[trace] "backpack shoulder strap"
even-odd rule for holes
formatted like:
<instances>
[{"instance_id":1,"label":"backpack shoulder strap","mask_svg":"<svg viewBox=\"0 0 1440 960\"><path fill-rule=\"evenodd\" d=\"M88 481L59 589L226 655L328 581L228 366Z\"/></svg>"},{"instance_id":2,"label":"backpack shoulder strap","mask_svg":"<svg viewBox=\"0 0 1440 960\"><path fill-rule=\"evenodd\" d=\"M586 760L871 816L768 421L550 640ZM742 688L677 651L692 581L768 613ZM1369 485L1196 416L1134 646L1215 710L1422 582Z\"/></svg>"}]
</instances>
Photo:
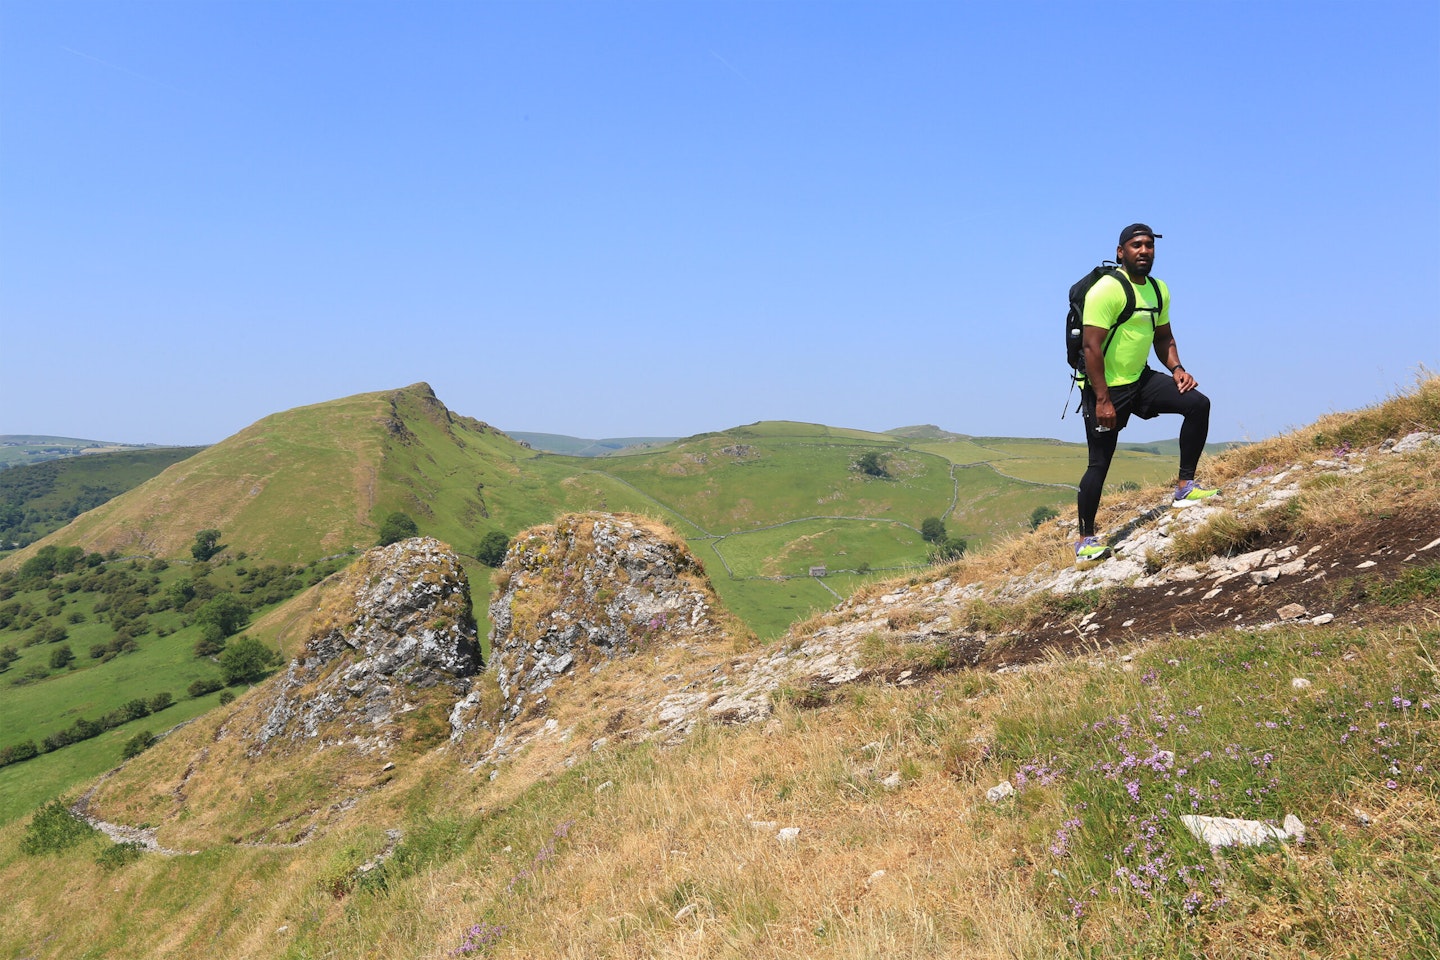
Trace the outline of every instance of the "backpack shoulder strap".
<instances>
[{"instance_id":1,"label":"backpack shoulder strap","mask_svg":"<svg viewBox=\"0 0 1440 960\"><path fill-rule=\"evenodd\" d=\"M1117 267L1112 272L1124 291L1126 302L1125 306L1117 317L1112 330L1125 322L1133 316L1136 308L1136 296L1133 285L1123 271Z\"/></svg>"},{"instance_id":2,"label":"backpack shoulder strap","mask_svg":"<svg viewBox=\"0 0 1440 960\"><path fill-rule=\"evenodd\" d=\"M1133 285L1123 271L1117 265L1111 272L1117 280L1125 294L1126 302L1124 307L1117 317L1114 323L1107 332L1102 349L1102 354L1108 353L1109 347L1120 327L1133 316L1136 308L1136 297Z\"/></svg>"}]
</instances>

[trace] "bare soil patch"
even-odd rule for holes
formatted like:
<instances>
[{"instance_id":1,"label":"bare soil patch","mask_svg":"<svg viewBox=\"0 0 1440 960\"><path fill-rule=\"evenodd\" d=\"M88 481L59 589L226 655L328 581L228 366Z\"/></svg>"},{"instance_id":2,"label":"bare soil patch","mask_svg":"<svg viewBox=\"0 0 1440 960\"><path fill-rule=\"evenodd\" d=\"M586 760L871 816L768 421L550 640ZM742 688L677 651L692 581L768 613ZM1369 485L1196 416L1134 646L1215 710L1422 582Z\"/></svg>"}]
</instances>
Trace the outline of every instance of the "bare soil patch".
<instances>
[{"instance_id":1,"label":"bare soil patch","mask_svg":"<svg viewBox=\"0 0 1440 960\"><path fill-rule=\"evenodd\" d=\"M1312 560L1303 573L1260 586L1244 576L1219 585L1209 578L1144 587L1106 589L1092 615L1050 619L984 654L978 666L993 668L1036 661L1054 652L1068 653L1175 635L1193 636L1225 628L1248 629L1290 620L1301 624L1330 613L1334 623L1357 626L1413 619L1418 599L1396 607L1371 600L1377 588L1396 582L1408 569L1440 564L1440 548L1423 549L1440 537L1440 510L1386 513L1325 531L1273 537L1253 548L1295 546ZM1304 616L1281 616L1280 609L1297 604L1305 609Z\"/></svg>"}]
</instances>

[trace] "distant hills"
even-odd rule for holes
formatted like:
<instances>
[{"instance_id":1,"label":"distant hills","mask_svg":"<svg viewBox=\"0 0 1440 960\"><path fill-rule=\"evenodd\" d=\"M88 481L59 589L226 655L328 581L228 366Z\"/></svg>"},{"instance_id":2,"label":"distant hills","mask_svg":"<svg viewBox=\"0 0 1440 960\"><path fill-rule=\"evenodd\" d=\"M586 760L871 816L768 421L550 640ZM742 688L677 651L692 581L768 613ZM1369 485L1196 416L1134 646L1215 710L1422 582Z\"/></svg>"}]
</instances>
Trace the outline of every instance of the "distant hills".
<instances>
[{"instance_id":1,"label":"distant hills","mask_svg":"<svg viewBox=\"0 0 1440 960\"><path fill-rule=\"evenodd\" d=\"M302 564L372 546L381 522L394 511L410 515L419 529L470 555L488 532L512 535L570 510L627 511L655 516L676 529L709 568L725 601L762 636L776 635L798 617L828 606L874 576L926 566L932 546L919 535L924 518L942 518L949 535L976 547L1024 529L1037 508L1065 511L1085 463L1085 446L1048 440L974 438L927 426L882 433L790 421L765 421L688 438L632 438L598 441L525 433L514 435L447 409L426 383L280 411L178 462L71 521L41 542L107 554L185 559L198 530L219 529L229 553L271 563ZM1171 458L1131 450L1117 457L1111 483L1136 487L1167 480L1175 469ZM883 476L870 476L857 466L867 454L884 464ZM475 606L483 621L488 584L480 575ZM25 560L34 547L0 560L0 567Z\"/></svg>"},{"instance_id":2,"label":"distant hills","mask_svg":"<svg viewBox=\"0 0 1440 960\"><path fill-rule=\"evenodd\" d=\"M679 439L678 437L645 437L589 439L546 433L507 431L508 436L537 450L574 456L597 457L634 449L646 449L665 445Z\"/></svg>"},{"instance_id":3,"label":"distant hills","mask_svg":"<svg viewBox=\"0 0 1440 960\"><path fill-rule=\"evenodd\" d=\"M69 457L95 455L112 452L154 449L167 449L155 444L131 444L40 435L0 435L0 471L17 466L39 463Z\"/></svg>"},{"instance_id":4,"label":"distant hills","mask_svg":"<svg viewBox=\"0 0 1440 960\"><path fill-rule=\"evenodd\" d=\"M198 452L202 447L147 447L60 457L13 467L0 472L0 549L25 545L60 528L82 513L102 504L157 474L167 467Z\"/></svg>"},{"instance_id":5,"label":"distant hills","mask_svg":"<svg viewBox=\"0 0 1440 960\"><path fill-rule=\"evenodd\" d=\"M1224 494L1207 508L1173 511L1145 477L1173 469L1172 458L1128 450L1122 484L1100 514L1114 558L1077 568L1062 524L1011 537L1032 502L1064 504L1084 447L1052 440L884 434L794 422L764 421L614 458L540 453L445 407L424 384L279 413L152 478L0 565L0 883L14 901L0 924L0 956L27 957L224 957L651 956L1026 956L1436 956L1440 943L1431 875L1440 858L1434 653L1440 581L1440 378L1371 410L1336 415L1205 464ZM288 550L303 556L374 537L376 519L397 508L452 541L597 500L665 519L571 515L526 537L496 575L498 628L484 669L468 657L475 635L452 551L423 539L302 564L265 559ZM940 510L951 530L1004 543L928 569L909 518ZM771 624L818 593L854 591L848 599L758 640L730 615ZM121 542L141 524L162 557L97 555L62 544ZM184 547L198 522L225 528L218 553L205 560ZM474 566L467 573L479 615L493 580ZM905 570L862 584L862 562Z\"/></svg>"}]
</instances>

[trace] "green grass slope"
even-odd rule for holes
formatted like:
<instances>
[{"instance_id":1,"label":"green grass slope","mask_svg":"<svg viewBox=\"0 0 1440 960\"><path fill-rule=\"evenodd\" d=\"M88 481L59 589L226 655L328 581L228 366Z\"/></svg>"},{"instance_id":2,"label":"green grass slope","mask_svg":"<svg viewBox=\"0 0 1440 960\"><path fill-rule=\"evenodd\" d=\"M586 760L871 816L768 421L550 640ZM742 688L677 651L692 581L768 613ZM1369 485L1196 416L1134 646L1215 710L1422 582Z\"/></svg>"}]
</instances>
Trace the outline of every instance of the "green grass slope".
<instances>
[{"instance_id":1,"label":"green grass slope","mask_svg":"<svg viewBox=\"0 0 1440 960\"><path fill-rule=\"evenodd\" d=\"M65 571L38 574L26 568L0 573L0 823L114 766L120 758L120 744L143 729L157 734L214 706L224 676L216 653L196 648L203 635L204 608L211 599L223 596L237 599L247 611L235 632L249 633L287 658L297 653L298 639L285 633L282 622L265 627L266 615L346 562L342 557L304 568L230 557L205 563L125 560L106 561L96 554ZM57 742L53 739L86 723L96 724L133 700L149 704L162 695L167 704L154 712ZM7 752L28 742L40 750L39 755L11 763ZM191 687L198 681L209 682L203 691Z\"/></svg>"},{"instance_id":2,"label":"green grass slope","mask_svg":"<svg viewBox=\"0 0 1440 960\"><path fill-rule=\"evenodd\" d=\"M202 447L157 448L111 452L91 453L17 466L0 472L0 550L13 543L22 546L58 530L80 514L99 505L153 477L166 468L197 453Z\"/></svg>"},{"instance_id":3,"label":"green grass slope","mask_svg":"<svg viewBox=\"0 0 1440 960\"><path fill-rule=\"evenodd\" d=\"M175 557L187 555L196 530L218 528L232 549L288 563L351 549L366 541L388 419L388 394L369 394L274 414L169 469L136 488L82 516L46 541L61 545L76 545L90 551Z\"/></svg>"}]
</instances>

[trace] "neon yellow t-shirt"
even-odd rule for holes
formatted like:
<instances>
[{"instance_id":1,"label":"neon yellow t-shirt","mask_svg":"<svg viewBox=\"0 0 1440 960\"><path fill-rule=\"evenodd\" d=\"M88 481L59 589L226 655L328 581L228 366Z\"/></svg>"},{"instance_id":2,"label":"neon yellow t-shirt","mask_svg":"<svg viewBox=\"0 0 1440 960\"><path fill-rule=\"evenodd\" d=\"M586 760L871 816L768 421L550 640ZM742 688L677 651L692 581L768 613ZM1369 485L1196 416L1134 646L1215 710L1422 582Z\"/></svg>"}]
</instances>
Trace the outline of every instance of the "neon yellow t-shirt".
<instances>
[{"instance_id":1,"label":"neon yellow t-shirt","mask_svg":"<svg viewBox=\"0 0 1440 960\"><path fill-rule=\"evenodd\" d=\"M1145 367L1153 344L1155 327L1169 323L1170 293L1163 281L1152 277L1143 285L1132 283L1135 295L1135 312L1115 333L1105 354L1106 384L1113 387L1136 382ZM1098 280L1086 294L1083 318L1084 325L1110 330L1125 307L1126 297L1121 281L1113 273ZM1162 293L1162 307L1156 316L1156 284Z\"/></svg>"}]
</instances>

